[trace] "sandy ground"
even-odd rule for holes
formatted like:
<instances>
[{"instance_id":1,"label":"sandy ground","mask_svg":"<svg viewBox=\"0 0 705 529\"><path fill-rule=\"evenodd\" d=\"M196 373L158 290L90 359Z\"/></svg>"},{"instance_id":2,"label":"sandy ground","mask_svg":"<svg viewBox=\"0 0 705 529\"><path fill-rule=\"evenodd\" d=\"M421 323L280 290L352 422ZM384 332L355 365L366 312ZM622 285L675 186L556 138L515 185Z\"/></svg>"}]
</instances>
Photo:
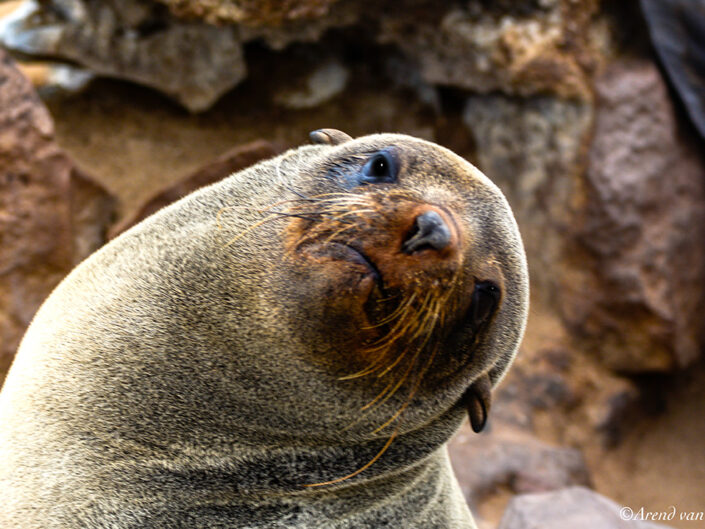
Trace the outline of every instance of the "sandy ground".
<instances>
[{"instance_id":1,"label":"sandy ground","mask_svg":"<svg viewBox=\"0 0 705 529\"><path fill-rule=\"evenodd\" d=\"M323 127L341 128L354 135L378 131L400 131L432 139L437 122L422 108L390 93L361 88L343 105L336 100L312 110L287 111L271 107L272 92L258 90L250 80L230 94L208 113L193 116L148 90L117 82L100 81L83 95L50 103L50 109L55 118L58 141L80 165L119 198L122 214L132 212L156 192L236 145L260 138L291 146L307 142L308 131ZM596 443L585 452L598 491L636 510L642 507L648 512L675 508L679 514L669 525L691 529L705 527L705 522L681 521L676 518L682 513L705 511L705 370L705 364L671 381L672 391L663 414L641 418L619 446L608 450ZM530 340L552 335L552 326L533 320L528 327L537 326ZM501 495L492 511L501 512L508 496ZM458 141L462 147L465 140L451 133L446 144ZM473 148L466 144L466 154Z\"/></svg>"},{"instance_id":2,"label":"sandy ground","mask_svg":"<svg viewBox=\"0 0 705 529\"><path fill-rule=\"evenodd\" d=\"M639 422L618 447L607 451L596 449L587 451L586 456L591 467L596 489L636 511L643 507L644 511L661 512L675 510L675 518L665 523L674 527L693 529L705 527L705 362L689 371L679 375L669 383L673 391L668 397L663 411L654 417L647 417ZM700 513L700 521L688 521L689 513Z\"/></svg>"}]
</instances>

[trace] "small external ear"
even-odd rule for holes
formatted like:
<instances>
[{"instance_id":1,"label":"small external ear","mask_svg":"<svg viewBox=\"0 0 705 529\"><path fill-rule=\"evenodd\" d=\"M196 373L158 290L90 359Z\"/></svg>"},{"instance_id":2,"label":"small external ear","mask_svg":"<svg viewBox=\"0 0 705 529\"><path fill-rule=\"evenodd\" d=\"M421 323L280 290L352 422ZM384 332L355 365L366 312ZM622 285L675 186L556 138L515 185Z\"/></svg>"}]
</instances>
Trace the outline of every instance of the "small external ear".
<instances>
[{"instance_id":1,"label":"small external ear","mask_svg":"<svg viewBox=\"0 0 705 529\"><path fill-rule=\"evenodd\" d=\"M309 133L310 140L315 144L338 145L353 139L352 137L343 132L336 129L319 129Z\"/></svg>"},{"instance_id":2,"label":"small external ear","mask_svg":"<svg viewBox=\"0 0 705 529\"><path fill-rule=\"evenodd\" d=\"M491 382L488 374L483 374L468 388L463 396L463 402L468 412L470 423L474 432L478 433L482 431L486 424L491 404Z\"/></svg>"}]
</instances>

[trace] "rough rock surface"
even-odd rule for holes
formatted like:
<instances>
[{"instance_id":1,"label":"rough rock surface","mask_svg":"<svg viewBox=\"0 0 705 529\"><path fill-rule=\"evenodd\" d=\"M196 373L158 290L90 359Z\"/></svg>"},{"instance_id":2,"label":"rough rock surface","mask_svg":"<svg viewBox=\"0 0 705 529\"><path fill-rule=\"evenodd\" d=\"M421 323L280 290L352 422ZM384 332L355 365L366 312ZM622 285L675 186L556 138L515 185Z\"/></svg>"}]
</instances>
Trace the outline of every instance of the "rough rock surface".
<instances>
[{"instance_id":1,"label":"rough rock surface","mask_svg":"<svg viewBox=\"0 0 705 529\"><path fill-rule=\"evenodd\" d=\"M631 518L630 511L622 511L619 505L595 492L581 487L572 487L558 491L518 496L511 501L497 529L666 529L667 526L650 522L625 518Z\"/></svg>"},{"instance_id":2,"label":"rough rock surface","mask_svg":"<svg viewBox=\"0 0 705 529\"><path fill-rule=\"evenodd\" d=\"M705 334L702 315L705 308L705 204L705 162L697 148L683 138L665 85L655 65L645 60L614 63L595 83L599 102L586 179L589 190L583 241L594 257L594 288L586 289L581 312L587 315L584 321L572 321L577 331L591 339L603 363L614 370L629 372L672 369L689 365L699 356Z\"/></svg>"},{"instance_id":3,"label":"rough rock surface","mask_svg":"<svg viewBox=\"0 0 705 529\"><path fill-rule=\"evenodd\" d=\"M589 72L594 66L594 58L589 31L591 19L597 10L598 1L574 2L567 0L555 0L528 2L497 2L491 3L475 0L440 13L435 4L428 8L427 24L418 24L419 12L410 5L397 14L383 19L380 41L394 43L417 60L423 76L429 82L460 87L482 93L494 91L525 96L549 92L564 97L574 97L585 100L590 100L590 83Z\"/></svg>"},{"instance_id":4,"label":"rough rock surface","mask_svg":"<svg viewBox=\"0 0 705 529\"><path fill-rule=\"evenodd\" d=\"M277 104L287 108L296 109L314 108L331 99L343 91L348 81L350 73L342 64L336 61L330 61L319 65L305 76L300 86L292 86L284 87L275 95L274 100Z\"/></svg>"},{"instance_id":5,"label":"rough rock surface","mask_svg":"<svg viewBox=\"0 0 705 529\"><path fill-rule=\"evenodd\" d=\"M453 86L485 93L497 90L516 95L554 94L586 100L591 98L590 76L599 61L601 41L597 24L589 24L597 12L598 1L545 0L525 3L518 7L501 2L492 7L479 0L472 1L461 7L454 4L442 5L432 1L378 2L373 3L335 0L290 0L286 2L257 2L246 0L171 0L144 1L28 0L0 26L0 40L10 49L37 56L51 56L82 65L95 74L125 79L159 89L193 111L205 111L224 93L247 76L242 44L259 39L278 51L292 43L318 41L326 30L357 24L363 35L385 44L393 44L418 65L421 77L428 83Z\"/></svg>"},{"instance_id":6,"label":"rough rock surface","mask_svg":"<svg viewBox=\"0 0 705 529\"><path fill-rule=\"evenodd\" d=\"M158 89L177 100L192 111L202 110L210 106L216 99L246 76L246 68L242 55L241 41L233 28L220 28L200 22L183 22L170 19L165 6L133 0L97 2L80 0L44 2L27 1L0 23L0 40L7 48L32 55L57 57L82 65L96 74L125 79Z\"/></svg>"},{"instance_id":7,"label":"rough rock surface","mask_svg":"<svg viewBox=\"0 0 705 529\"><path fill-rule=\"evenodd\" d=\"M501 386L495 391L497 403L492 412L492 420L507 425L527 431L538 432L558 443L570 446L585 446L597 444L603 447L616 445L633 424L630 418L638 408L640 393L635 384L628 379L614 374L596 360L586 355L576 354L576 350L555 346L533 349L525 348Z\"/></svg>"},{"instance_id":8,"label":"rough rock surface","mask_svg":"<svg viewBox=\"0 0 705 529\"><path fill-rule=\"evenodd\" d=\"M560 304L571 290L582 296L581 285L572 285L565 264L569 259L570 247L575 230L575 220L581 208L582 178L585 163L584 150L589 138L593 107L589 104L542 96L523 99L496 94L471 96L468 100L463 115L464 122L475 138L478 166L502 188L514 210L528 254L532 289L553 304Z\"/></svg>"},{"instance_id":9,"label":"rough rock surface","mask_svg":"<svg viewBox=\"0 0 705 529\"><path fill-rule=\"evenodd\" d=\"M479 166L503 188L513 206L527 247L532 283L541 300L554 307L581 340L581 349L596 355L607 368L625 372L666 371L691 364L700 354L705 332L701 317L705 294L691 286L705 283L705 166L696 149L684 139L662 79L652 62L613 63L596 81L597 106L545 97L515 99L500 95L469 97L463 119L475 138Z\"/></svg>"},{"instance_id":10,"label":"rough rock surface","mask_svg":"<svg viewBox=\"0 0 705 529\"><path fill-rule=\"evenodd\" d=\"M53 126L50 116L39 100L29 83L13 65L11 59L0 51L0 238L0 377L4 377L25 328L42 300L72 265L70 229L69 193L71 165L51 139Z\"/></svg>"},{"instance_id":11,"label":"rough rock surface","mask_svg":"<svg viewBox=\"0 0 705 529\"><path fill-rule=\"evenodd\" d=\"M53 140L53 121L29 82L15 67L11 59L0 49L0 381L3 379L23 333L41 302L77 261L84 257L100 243L98 232L104 232L106 225L100 223L109 213L111 204L104 192L85 178L73 177L76 169ZM99 201L88 203L90 196Z\"/></svg>"},{"instance_id":12,"label":"rough rock surface","mask_svg":"<svg viewBox=\"0 0 705 529\"><path fill-rule=\"evenodd\" d=\"M213 24L224 23L238 23L257 26L264 25L279 25L287 22L319 18L327 15L330 7L340 0L293 0L281 1L269 0L265 1L259 0L156 0L166 5L176 16L190 18L201 19Z\"/></svg>"}]
</instances>

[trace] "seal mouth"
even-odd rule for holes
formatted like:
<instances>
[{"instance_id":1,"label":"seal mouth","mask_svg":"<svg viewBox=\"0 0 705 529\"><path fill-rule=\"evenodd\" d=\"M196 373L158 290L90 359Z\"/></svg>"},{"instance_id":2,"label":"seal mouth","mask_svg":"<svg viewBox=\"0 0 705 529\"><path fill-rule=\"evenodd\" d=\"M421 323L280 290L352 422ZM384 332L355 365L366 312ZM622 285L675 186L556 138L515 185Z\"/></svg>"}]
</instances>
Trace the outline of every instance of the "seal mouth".
<instances>
[{"instance_id":1,"label":"seal mouth","mask_svg":"<svg viewBox=\"0 0 705 529\"><path fill-rule=\"evenodd\" d=\"M347 249L346 254L349 258L348 261L365 266L368 270L368 274L373 278L377 286L381 292L384 292L384 284L381 272L377 266L369 256L362 250L350 244L340 244Z\"/></svg>"}]
</instances>

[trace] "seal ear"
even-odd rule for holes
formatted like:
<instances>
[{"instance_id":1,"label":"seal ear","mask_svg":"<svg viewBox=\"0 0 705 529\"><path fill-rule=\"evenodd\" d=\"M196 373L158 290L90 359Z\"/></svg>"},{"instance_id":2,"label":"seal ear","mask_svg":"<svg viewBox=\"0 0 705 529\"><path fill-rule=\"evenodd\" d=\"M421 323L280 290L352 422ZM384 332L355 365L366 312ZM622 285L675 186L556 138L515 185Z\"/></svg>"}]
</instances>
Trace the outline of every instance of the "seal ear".
<instances>
[{"instance_id":1,"label":"seal ear","mask_svg":"<svg viewBox=\"0 0 705 529\"><path fill-rule=\"evenodd\" d=\"M315 144L338 145L353 139L352 137L345 133L336 129L319 129L309 133L310 140Z\"/></svg>"},{"instance_id":2,"label":"seal ear","mask_svg":"<svg viewBox=\"0 0 705 529\"><path fill-rule=\"evenodd\" d=\"M463 396L463 402L467 409L471 426L474 432L478 433L483 430L486 424L491 404L491 382L488 374L483 374L468 388Z\"/></svg>"}]
</instances>

